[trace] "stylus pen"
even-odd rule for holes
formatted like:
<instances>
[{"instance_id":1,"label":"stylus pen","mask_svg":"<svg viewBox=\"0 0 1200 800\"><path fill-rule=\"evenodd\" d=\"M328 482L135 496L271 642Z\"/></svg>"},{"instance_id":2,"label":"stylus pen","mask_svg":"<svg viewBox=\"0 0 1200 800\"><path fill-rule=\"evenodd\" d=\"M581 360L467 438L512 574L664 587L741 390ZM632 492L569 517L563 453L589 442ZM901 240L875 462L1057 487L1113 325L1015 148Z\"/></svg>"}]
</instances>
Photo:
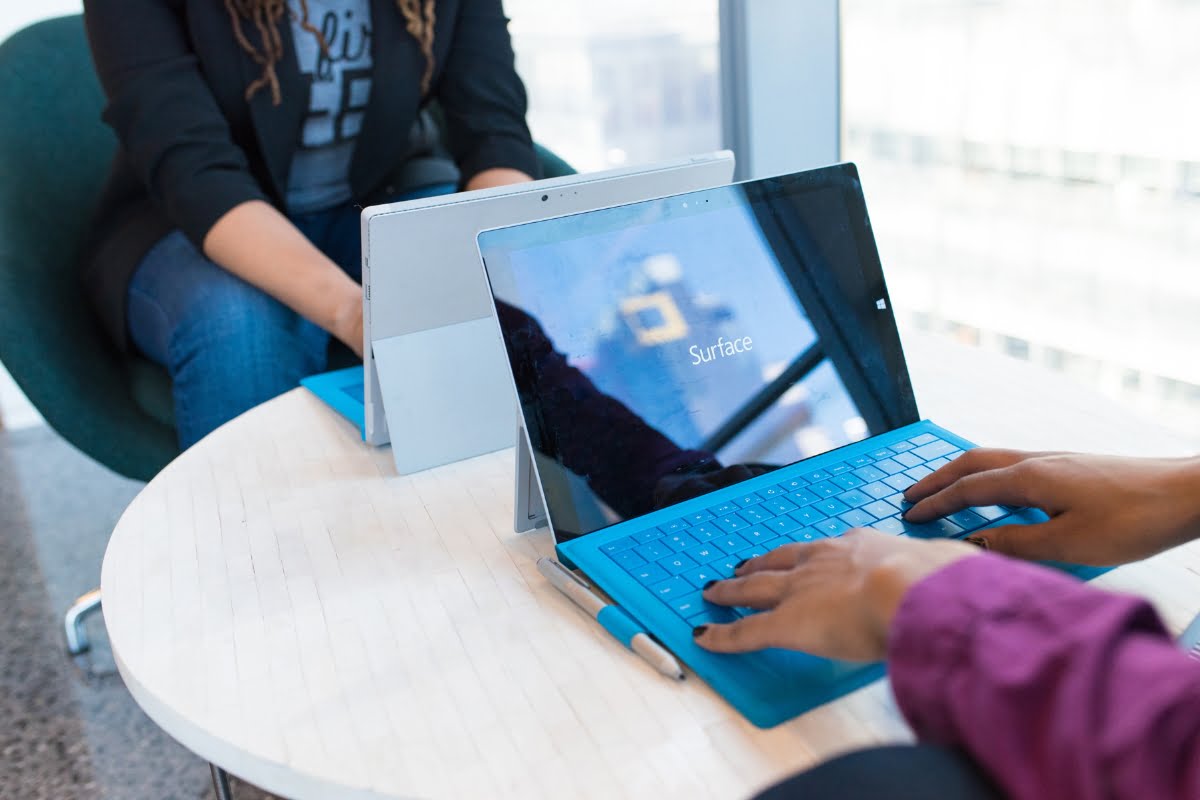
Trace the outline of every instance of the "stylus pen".
<instances>
[{"instance_id":1,"label":"stylus pen","mask_svg":"<svg viewBox=\"0 0 1200 800\"><path fill-rule=\"evenodd\" d=\"M630 617L619 607L607 603L593 592L585 583L555 560L548 557L538 559L537 566L540 573L582 610L592 616L615 638L638 655L660 673L675 680L683 680L685 676L679 663L669 652L656 642Z\"/></svg>"}]
</instances>

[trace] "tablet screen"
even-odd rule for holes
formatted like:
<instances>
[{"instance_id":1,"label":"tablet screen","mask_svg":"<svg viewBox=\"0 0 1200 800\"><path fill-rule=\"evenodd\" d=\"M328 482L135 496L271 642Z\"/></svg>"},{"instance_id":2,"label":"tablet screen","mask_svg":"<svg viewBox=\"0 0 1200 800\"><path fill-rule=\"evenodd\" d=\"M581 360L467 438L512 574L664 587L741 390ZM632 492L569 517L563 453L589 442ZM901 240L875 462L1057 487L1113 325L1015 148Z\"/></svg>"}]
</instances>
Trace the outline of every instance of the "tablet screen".
<instances>
[{"instance_id":1,"label":"tablet screen","mask_svg":"<svg viewBox=\"0 0 1200 800\"><path fill-rule=\"evenodd\" d=\"M918 416L857 174L850 164L484 232L478 238L553 529L560 539L581 535L918 420Z\"/></svg>"}]
</instances>

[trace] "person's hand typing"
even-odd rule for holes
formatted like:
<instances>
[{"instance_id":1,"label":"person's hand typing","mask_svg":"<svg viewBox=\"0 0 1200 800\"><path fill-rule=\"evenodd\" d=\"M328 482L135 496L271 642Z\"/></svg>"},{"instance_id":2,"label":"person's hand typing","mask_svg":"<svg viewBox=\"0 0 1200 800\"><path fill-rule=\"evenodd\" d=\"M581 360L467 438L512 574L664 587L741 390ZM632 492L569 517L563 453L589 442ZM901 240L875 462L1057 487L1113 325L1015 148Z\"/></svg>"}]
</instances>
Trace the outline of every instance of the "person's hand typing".
<instances>
[{"instance_id":1,"label":"person's hand typing","mask_svg":"<svg viewBox=\"0 0 1200 800\"><path fill-rule=\"evenodd\" d=\"M1008 525L982 531L969 538L976 544L1004 554L1027 559L1049 559L1092 565L1114 565L1142 559L1200 536L1200 459L1151 459L1047 453L1034 453L982 448L969 451L908 489L904 498L914 506L904 516L914 523L926 522L969 507L996 505L1036 507L1052 518L1037 525Z\"/></svg>"},{"instance_id":2,"label":"person's hand typing","mask_svg":"<svg viewBox=\"0 0 1200 800\"><path fill-rule=\"evenodd\" d=\"M730 653L781 647L839 659L873 661L885 657L888 631L903 596L914 583L955 561L980 554L978 549L957 541L908 539L867 530L853 530L836 539L786 545L739 566L733 579L711 583L704 591L704 600L720 605L759 608L761 612L728 624L711 624L694 629L695 643L711 651Z\"/></svg>"}]
</instances>

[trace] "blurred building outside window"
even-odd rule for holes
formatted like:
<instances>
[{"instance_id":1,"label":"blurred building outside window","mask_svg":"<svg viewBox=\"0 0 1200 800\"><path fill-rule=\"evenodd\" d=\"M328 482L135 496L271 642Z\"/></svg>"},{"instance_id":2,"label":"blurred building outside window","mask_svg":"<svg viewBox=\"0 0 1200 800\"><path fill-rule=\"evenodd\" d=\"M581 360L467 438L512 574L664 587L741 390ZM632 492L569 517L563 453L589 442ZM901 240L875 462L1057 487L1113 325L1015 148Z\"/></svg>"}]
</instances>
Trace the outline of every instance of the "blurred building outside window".
<instances>
[{"instance_id":1,"label":"blurred building outside window","mask_svg":"<svg viewBox=\"0 0 1200 800\"><path fill-rule=\"evenodd\" d=\"M531 99L528 118L534 137L583 172L647 163L721 149L721 126L719 95L717 0L611 0L600 3L583 0L505 0L519 70Z\"/></svg>"},{"instance_id":2,"label":"blurred building outside window","mask_svg":"<svg viewBox=\"0 0 1200 800\"><path fill-rule=\"evenodd\" d=\"M891 292L903 329L921 329L1037 363L1086 384L1194 441L1200 441L1200 106L1193 101L1200 86L1195 34L1200 30L1200 2L1184 0L842 0L844 157L859 164Z\"/></svg>"}]
</instances>

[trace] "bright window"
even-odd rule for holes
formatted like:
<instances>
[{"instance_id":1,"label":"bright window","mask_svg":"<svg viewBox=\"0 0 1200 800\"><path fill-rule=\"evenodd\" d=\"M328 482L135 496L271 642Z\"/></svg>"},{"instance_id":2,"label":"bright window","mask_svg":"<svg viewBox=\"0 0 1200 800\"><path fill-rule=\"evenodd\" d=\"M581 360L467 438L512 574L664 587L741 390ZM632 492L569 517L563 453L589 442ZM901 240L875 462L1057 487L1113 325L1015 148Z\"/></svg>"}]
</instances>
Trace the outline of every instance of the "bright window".
<instances>
[{"instance_id":1,"label":"bright window","mask_svg":"<svg viewBox=\"0 0 1200 800\"><path fill-rule=\"evenodd\" d=\"M524 79L530 98L529 122L535 138L583 172L652 161L720 149L721 125L718 92L718 21L716 0L506 0L505 9L510 18L518 69Z\"/></svg>"},{"instance_id":2,"label":"bright window","mask_svg":"<svg viewBox=\"0 0 1200 800\"><path fill-rule=\"evenodd\" d=\"M1200 81L1195 32L1200 31L1200 4L1186 0L844 0L844 98L846 157L859 162L891 290L908 327L928 330L1047 366L1088 384L1194 439L1200 438L1200 107L1194 100Z\"/></svg>"}]
</instances>

